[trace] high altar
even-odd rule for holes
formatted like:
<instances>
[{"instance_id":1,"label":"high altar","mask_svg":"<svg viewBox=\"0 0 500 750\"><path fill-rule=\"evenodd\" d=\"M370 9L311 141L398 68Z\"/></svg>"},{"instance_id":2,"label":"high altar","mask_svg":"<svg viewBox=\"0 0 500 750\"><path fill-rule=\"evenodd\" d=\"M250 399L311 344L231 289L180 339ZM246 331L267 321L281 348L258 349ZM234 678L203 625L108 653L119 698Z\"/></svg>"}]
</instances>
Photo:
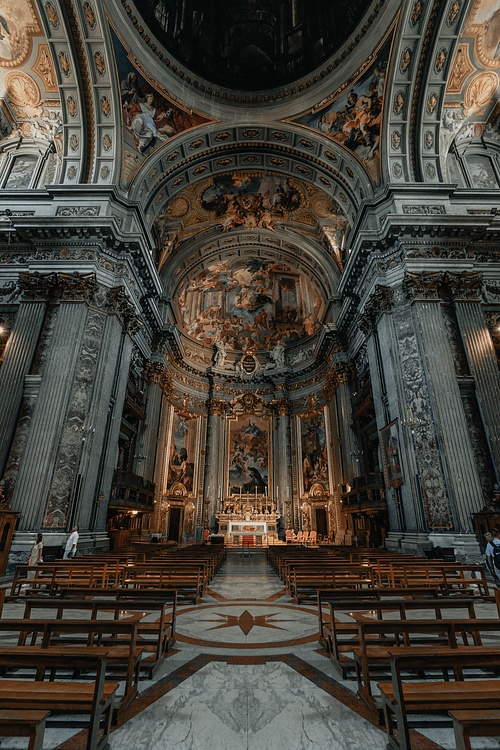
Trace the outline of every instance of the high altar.
<instances>
[{"instance_id":1,"label":"high altar","mask_svg":"<svg viewBox=\"0 0 500 750\"><path fill-rule=\"evenodd\" d=\"M224 534L227 542L238 545L243 544L243 538L252 539L252 544L259 545L273 542L277 537L277 531L280 514L277 510L274 502L266 497L250 495L242 495L231 498L219 503L216 516L218 524L218 530L220 534Z\"/></svg>"}]
</instances>

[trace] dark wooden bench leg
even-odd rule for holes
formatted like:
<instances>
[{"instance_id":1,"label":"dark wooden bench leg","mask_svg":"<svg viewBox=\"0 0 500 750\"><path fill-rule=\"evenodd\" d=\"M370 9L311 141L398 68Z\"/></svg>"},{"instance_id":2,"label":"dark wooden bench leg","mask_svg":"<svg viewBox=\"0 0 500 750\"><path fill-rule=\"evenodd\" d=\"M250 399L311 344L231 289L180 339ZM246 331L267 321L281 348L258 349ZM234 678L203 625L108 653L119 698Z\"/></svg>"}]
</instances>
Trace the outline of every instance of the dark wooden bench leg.
<instances>
[{"instance_id":1,"label":"dark wooden bench leg","mask_svg":"<svg viewBox=\"0 0 500 750\"><path fill-rule=\"evenodd\" d=\"M13 711L5 710L0 712L0 737L29 737L29 741L28 750L43 750L43 744L46 720L50 712L36 711Z\"/></svg>"},{"instance_id":2,"label":"dark wooden bench leg","mask_svg":"<svg viewBox=\"0 0 500 750\"><path fill-rule=\"evenodd\" d=\"M456 750L471 750L471 746L470 739L468 735L465 730L464 726L461 722L454 718L453 719L453 725L455 740Z\"/></svg>"}]
</instances>

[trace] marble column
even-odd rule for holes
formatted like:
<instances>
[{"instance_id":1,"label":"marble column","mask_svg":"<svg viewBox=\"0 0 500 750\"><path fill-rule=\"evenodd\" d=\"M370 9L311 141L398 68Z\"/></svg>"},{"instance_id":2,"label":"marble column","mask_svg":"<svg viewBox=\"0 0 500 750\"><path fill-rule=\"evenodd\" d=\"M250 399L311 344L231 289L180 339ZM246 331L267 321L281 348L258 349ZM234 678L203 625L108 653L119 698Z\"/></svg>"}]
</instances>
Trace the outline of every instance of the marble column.
<instances>
[{"instance_id":1,"label":"marble column","mask_svg":"<svg viewBox=\"0 0 500 750\"><path fill-rule=\"evenodd\" d=\"M46 300L49 287L47 281L41 281L37 276L38 288L31 285L31 299L21 301L18 306L0 370L0 478L3 474L8 454L16 428L25 382L25 376L29 373L36 351L46 311ZM32 299L39 295L41 299Z\"/></svg>"},{"instance_id":2,"label":"marble column","mask_svg":"<svg viewBox=\"0 0 500 750\"><path fill-rule=\"evenodd\" d=\"M165 453L167 434L167 428L169 423L168 414L170 407L168 400L173 390L173 385L168 375L166 365L161 361L150 359L146 364L144 371L144 378L147 384L148 390L146 423L138 446L139 454L144 456L143 475L155 483L155 507L151 522L151 531L165 532L160 527L160 518L162 497L166 488L167 457Z\"/></svg>"},{"instance_id":3,"label":"marble column","mask_svg":"<svg viewBox=\"0 0 500 750\"><path fill-rule=\"evenodd\" d=\"M296 500L293 496L293 486L290 433L290 411L291 403L286 397L273 402L275 431L274 459L275 465L274 477L275 481L275 488L269 488L269 493L276 503L281 516L280 527L285 528L292 526L295 513ZM279 491L279 497L275 496Z\"/></svg>"},{"instance_id":4,"label":"marble column","mask_svg":"<svg viewBox=\"0 0 500 750\"><path fill-rule=\"evenodd\" d=\"M56 456L68 406L89 309L83 304L61 304L58 310L53 332L52 345L49 350L31 422L19 468L11 503L13 508L20 512L20 528L25 529L37 529L43 526L45 509L55 467L54 460ZM54 528L64 528L68 522L69 500L67 495L62 500L61 507L54 509L49 525ZM72 481L81 451L81 438L75 433L69 468Z\"/></svg>"},{"instance_id":5,"label":"marble column","mask_svg":"<svg viewBox=\"0 0 500 750\"><path fill-rule=\"evenodd\" d=\"M206 455L206 459L204 479L204 528L209 528L212 532L217 530L216 512L219 493L219 486L224 493L224 465L225 459L224 420L227 406L225 401L211 397L208 401L207 406L208 413L207 422Z\"/></svg>"},{"instance_id":6,"label":"marble column","mask_svg":"<svg viewBox=\"0 0 500 750\"><path fill-rule=\"evenodd\" d=\"M490 450L495 464L496 476L500 476L500 374L494 345L488 330L481 306L481 283L478 275L459 275L451 275L455 307L456 318L466 352L471 374L474 379L477 398L481 406L481 414L488 437Z\"/></svg>"},{"instance_id":7,"label":"marble column","mask_svg":"<svg viewBox=\"0 0 500 750\"><path fill-rule=\"evenodd\" d=\"M429 383L430 406L431 412L427 430L432 432L440 454L442 469L453 510L449 525L458 531L471 531L471 512L482 507L481 484L477 469L467 420L457 379L449 336L438 297L442 288L442 279L433 274L407 274L405 280L408 291L415 301L415 313L418 321Z\"/></svg>"}]
</instances>

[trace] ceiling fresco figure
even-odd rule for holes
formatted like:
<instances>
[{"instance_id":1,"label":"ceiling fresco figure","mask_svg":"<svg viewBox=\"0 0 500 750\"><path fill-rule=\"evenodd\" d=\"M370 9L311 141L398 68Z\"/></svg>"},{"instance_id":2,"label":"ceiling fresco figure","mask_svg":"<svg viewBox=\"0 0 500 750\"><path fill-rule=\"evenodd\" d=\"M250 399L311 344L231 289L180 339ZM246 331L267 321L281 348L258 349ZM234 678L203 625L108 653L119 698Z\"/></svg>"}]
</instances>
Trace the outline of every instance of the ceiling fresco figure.
<instances>
[{"instance_id":1,"label":"ceiling fresco figure","mask_svg":"<svg viewBox=\"0 0 500 750\"><path fill-rule=\"evenodd\" d=\"M256 259L235 264L217 263L210 266L200 273L179 291L179 305L186 333L204 345L209 346L216 342L223 342L225 346L235 351L241 351L250 346L269 352L280 342L289 345L314 334L320 328L321 308L317 294L308 280L285 264Z\"/></svg>"}]
</instances>

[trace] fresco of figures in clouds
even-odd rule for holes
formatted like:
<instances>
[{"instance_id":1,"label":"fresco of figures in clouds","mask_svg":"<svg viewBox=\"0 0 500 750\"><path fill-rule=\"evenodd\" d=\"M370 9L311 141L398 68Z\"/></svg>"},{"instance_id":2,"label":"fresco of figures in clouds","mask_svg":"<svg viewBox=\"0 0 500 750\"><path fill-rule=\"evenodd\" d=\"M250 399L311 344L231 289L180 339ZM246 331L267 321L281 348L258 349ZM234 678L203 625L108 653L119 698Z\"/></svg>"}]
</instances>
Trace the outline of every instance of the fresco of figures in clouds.
<instances>
[{"instance_id":1,"label":"fresco of figures in clouds","mask_svg":"<svg viewBox=\"0 0 500 750\"><path fill-rule=\"evenodd\" d=\"M354 82L335 98L329 99L325 105L318 104L313 110L294 119L298 123L318 131L352 151L361 161L374 180L380 177L380 138L387 67L393 38L391 34L380 48L372 65Z\"/></svg>"},{"instance_id":2,"label":"fresco of figures in clouds","mask_svg":"<svg viewBox=\"0 0 500 750\"><path fill-rule=\"evenodd\" d=\"M160 87L151 80L147 80L140 71L139 66L134 64L132 55L124 46L112 28L111 34L120 89L124 140L127 148L125 155L125 168L132 171L136 170L138 154L146 157L156 148L180 133L209 120L183 106L178 102L159 91Z\"/></svg>"},{"instance_id":3,"label":"fresco of figures in clouds","mask_svg":"<svg viewBox=\"0 0 500 750\"><path fill-rule=\"evenodd\" d=\"M279 340L285 347L313 334L319 329L322 307L319 295L311 283L305 276L284 263L259 258L252 260L236 260L232 262L216 262L202 271L180 290L179 303L185 332L208 348L216 341L222 341L227 348L241 352L249 348L270 351Z\"/></svg>"},{"instance_id":4,"label":"fresco of figures in clouds","mask_svg":"<svg viewBox=\"0 0 500 750\"><path fill-rule=\"evenodd\" d=\"M302 201L301 193L295 184L285 177L272 175L258 176L237 173L217 178L203 193L201 201L203 209L214 214L214 218L220 222L223 232L242 228L247 230L257 228L275 229L275 222L287 220L289 214L298 210Z\"/></svg>"},{"instance_id":5,"label":"fresco of figures in clouds","mask_svg":"<svg viewBox=\"0 0 500 750\"><path fill-rule=\"evenodd\" d=\"M244 417L230 421L229 452L229 495L248 494L255 494L264 495L269 484L269 420L252 415L251 417Z\"/></svg>"}]
</instances>

